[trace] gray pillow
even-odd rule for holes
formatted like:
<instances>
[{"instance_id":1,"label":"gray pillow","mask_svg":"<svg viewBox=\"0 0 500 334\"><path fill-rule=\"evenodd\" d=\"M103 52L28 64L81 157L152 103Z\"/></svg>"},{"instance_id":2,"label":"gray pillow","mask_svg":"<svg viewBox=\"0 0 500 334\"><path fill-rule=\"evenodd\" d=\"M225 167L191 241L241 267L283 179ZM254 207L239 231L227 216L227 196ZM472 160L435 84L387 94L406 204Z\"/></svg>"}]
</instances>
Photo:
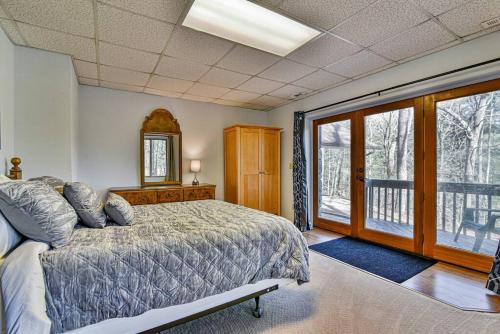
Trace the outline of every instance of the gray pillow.
<instances>
[{"instance_id":1,"label":"gray pillow","mask_svg":"<svg viewBox=\"0 0 500 334\"><path fill-rule=\"evenodd\" d=\"M116 194L110 192L105 206L105 210L109 217L116 223L120 225L132 225L134 217L134 212L131 206L123 197Z\"/></svg>"},{"instance_id":2,"label":"gray pillow","mask_svg":"<svg viewBox=\"0 0 500 334\"><path fill-rule=\"evenodd\" d=\"M106 215L104 211L104 206L98 195L91 187L84 183L78 182L73 182L64 184L64 195L69 202L73 207L83 223L89 227L96 228L103 228L106 223Z\"/></svg>"},{"instance_id":3,"label":"gray pillow","mask_svg":"<svg viewBox=\"0 0 500 334\"><path fill-rule=\"evenodd\" d=\"M77 222L77 216L74 210L68 202L58 193L46 183L39 181L29 181L25 182L12 182L0 184L0 210L13 227L20 233L31 239L48 243L53 247L60 247L65 245L71 241L73 230Z\"/></svg>"},{"instance_id":4,"label":"gray pillow","mask_svg":"<svg viewBox=\"0 0 500 334\"><path fill-rule=\"evenodd\" d=\"M39 176L41 177L37 177L28 179L28 181L42 181L46 183L50 186L54 188L64 186L65 182L62 180L58 178L51 176Z\"/></svg>"}]
</instances>

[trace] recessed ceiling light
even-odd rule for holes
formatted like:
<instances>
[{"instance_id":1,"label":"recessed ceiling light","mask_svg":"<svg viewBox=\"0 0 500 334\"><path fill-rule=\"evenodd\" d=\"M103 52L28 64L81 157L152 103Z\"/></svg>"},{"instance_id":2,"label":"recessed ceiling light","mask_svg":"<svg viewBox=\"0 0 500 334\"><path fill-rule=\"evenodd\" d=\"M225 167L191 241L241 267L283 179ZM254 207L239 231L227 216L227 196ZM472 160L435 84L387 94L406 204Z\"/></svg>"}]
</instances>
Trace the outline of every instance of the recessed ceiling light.
<instances>
[{"instance_id":1,"label":"recessed ceiling light","mask_svg":"<svg viewBox=\"0 0 500 334\"><path fill-rule=\"evenodd\" d=\"M317 30L246 0L195 0L183 22L185 26L239 43L275 54L285 56L321 33Z\"/></svg>"}]
</instances>

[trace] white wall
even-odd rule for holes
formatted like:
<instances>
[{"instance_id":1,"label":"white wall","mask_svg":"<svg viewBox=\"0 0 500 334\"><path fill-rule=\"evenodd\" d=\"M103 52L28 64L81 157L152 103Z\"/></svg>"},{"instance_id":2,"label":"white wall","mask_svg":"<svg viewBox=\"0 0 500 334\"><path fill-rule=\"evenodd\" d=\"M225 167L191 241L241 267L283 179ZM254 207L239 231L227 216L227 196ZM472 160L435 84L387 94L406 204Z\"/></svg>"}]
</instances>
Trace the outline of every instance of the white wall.
<instances>
[{"instance_id":1,"label":"white wall","mask_svg":"<svg viewBox=\"0 0 500 334\"><path fill-rule=\"evenodd\" d=\"M76 162L72 156L72 147L76 146L72 129L76 127L72 120L76 112L76 103L77 95L76 80L71 60L69 56L23 47L15 47L15 153L22 158L23 178L45 175L51 175L59 177L65 180L71 180L76 177L72 161L76 166Z\"/></svg>"},{"instance_id":2,"label":"white wall","mask_svg":"<svg viewBox=\"0 0 500 334\"><path fill-rule=\"evenodd\" d=\"M0 131L1 135L0 142L0 174L8 174L8 170L10 169L10 159L14 153L14 69L15 65L14 54L14 46L6 36L2 29L0 29L0 122L1 126Z\"/></svg>"},{"instance_id":3,"label":"white wall","mask_svg":"<svg viewBox=\"0 0 500 334\"><path fill-rule=\"evenodd\" d=\"M499 57L500 53L500 32L496 32L418 59L348 83L276 109L270 112L269 119L270 125L285 128L282 137L282 160L281 189L282 197L281 201L282 215L293 220L292 170L287 167L292 160L293 112L298 111L308 110L389 87L432 75ZM322 116L354 110L374 105L424 94L449 88L500 77L500 65L496 64L485 68L465 72L445 78L434 80L425 84L420 84L376 97L326 110L308 116L309 120Z\"/></svg>"},{"instance_id":4,"label":"white wall","mask_svg":"<svg viewBox=\"0 0 500 334\"><path fill-rule=\"evenodd\" d=\"M194 177L189 171L189 159L201 159L202 171L197 175L200 182L217 184L216 198L223 199L223 128L237 123L252 124L267 124L267 113L200 102L191 101L87 86L80 86L79 96L78 161L79 180L90 184L100 191L113 186L132 186L140 184L140 131L144 117L156 108L167 108L178 120L182 131L183 183L190 183Z\"/></svg>"}]
</instances>

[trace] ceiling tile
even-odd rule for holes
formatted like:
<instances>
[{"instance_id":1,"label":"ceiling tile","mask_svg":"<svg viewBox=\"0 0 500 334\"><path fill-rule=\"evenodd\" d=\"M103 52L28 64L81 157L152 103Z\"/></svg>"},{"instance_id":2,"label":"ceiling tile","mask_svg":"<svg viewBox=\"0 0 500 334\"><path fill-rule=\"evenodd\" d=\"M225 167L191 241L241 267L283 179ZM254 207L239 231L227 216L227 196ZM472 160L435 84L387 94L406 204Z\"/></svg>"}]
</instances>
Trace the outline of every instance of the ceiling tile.
<instances>
[{"instance_id":1,"label":"ceiling tile","mask_svg":"<svg viewBox=\"0 0 500 334\"><path fill-rule=\"evenodd\" d=\"M391 62L386 59L367 50L363 50L363 51L342 60L325 68L325 70L342 75L343 76L352 78L371 71L389 64Z\"/></svg>"},{"instance_id":2,"label":"ceiling tile","mask_svg":"<svg viewBox=\"0 0 500 334\"><path fill-rule=\"evenodd\" d=\"M265 94L278 88L283 86L283 83L278 82L270 80L254 77L244 83L237 88L244 91L256 93Z\"/></svg>"},{"instance_id":3,"label":"ceiling tile","mask_svg":"<svg viewBox=\"0 0 500 334\"><path fill-rule=\"evenodd\" d=\"M99 84L98 80L94 79L85 78L81 77L79 77L78 80L81 85L98 86L99 86Z\"/></svg>"},{"instance_id":4,"label":"ceiling tile","mask_svg":"<svg viewBox=\"0 0 500 334\"><path fill-rule=\"evenodd\" d=\"M121 83L129 85L140 86L145 86L147 81L149 78L149 74L122 69L108 66L100 65L100 78L105 81L117 83Z\"/></svg>"},{"instance_id":5,"label":"ceiling tile","mask_svg":"<svg viewBox=\"0 0 500 334\"><path fill-rule=\"evenodd\" d=\"M288 56L287 58L291 59L304 64L319 67L323 67L355 53L361 50L360 47L330 35L326 34L311 42L306 44Z\"/></svg>"},{"instance_id":6,"label":"ceiling tile","mask_svg":"<svg viewBox=\"0 0 500 334\"><path fill-rule=\"evenodd\" d=\"M145 88L144 91L144 93L161 96L168 97L176 98L180 98L182 95L182 93L176 92L164 91L156 89L149 88Z\"/></svg>"},{"instance_id":7,"label":"ceiling tile","mask_svg":"<svg viewBox=\"0 0 500 334\"><path fill-rule=\"evenodd\" d=\"M233 45L233 43L211 35L196 31L191 29L178 26L174 31L166 50L165 54L178 58L185 59L210 65L214 64L224 56L230 49Z\"/></svg>"},{"instance_id":8,"label":"ceiling tile","mask_svg":"<svg viewBox=\"0 0 500 334\"><path fill-rule=\"evenodd\" d=\"M172 23L176 23L178 19L185 7L187 2L186 0L150 0L146 1L142 0L101 0L103 2L147 16Z\"/></svg>"},{"instance_id":9,"label":"ceiling tile","mask_svg":"<svg viewBox=\"0 0 500 334\"><path fill-rule=\"evenodd\" d=\"M198 96L187 94L183 94L182 97L184 99L195 101L204 102L212 102L216 99L208 97Z\"/></svg>"},{"instance_id":10,"label":"ceiling tile","mask_svg":"<svg viewBox=\"0 0 500 334\"><path fill-rule=\"evenodd\" d=\"M94 33L93 7L91 1L85 0L36 0L3 0L3 3L15 20L64 32L94 38Z\"/></svg>"},{"instance_id":11,"label":"ceiling tile","mask_svg":"<svg viewBox=\"0 0 500 334\"><path fill-rule=\"evenodd\" d=\"M105 81L101 81L101 87L111 88L112 89L128 91L137 92L142 92L144 88L137 86L120 83L109 82Z\"/></svg>"},{"instance_id":12,"label":"ceiling tile","mask_svg":"<svg viewBox=\"0 0 500 334\"><path fill-rule=\"evenodd\" d=\"M420 54L426 51L436 48L454 40L454 36L444 29L438 24L432 21L428 21L420 25L404 32L388 40L386 40L370 48L379 54L394 60L399 60Z\"/></svg>"},{"instance_id":13,"label":"ceiling tile","mask_svg":"<svg viewBox=\"0 0 500 334\"><path fill-rule=\"evenodd\" d=\"M161 53L173 29L173 25L144 17L110 7L99 3L98 6L98 23L99 39L133 48L152 52Z\"/></svg>"},{"instance_id":14,"label":"ceiling tile","mask_svg":"<svg viewBox=\"0 0 500 334\"><path fill-rule=\"evenodd\" d=\"M301 79L294 82L294 84L299 86L304 87L315 90L319 90L346 80L346 79L342 77L328 72L323 70L319 70Z\"/></svg>"},{"instance_id":15,"label":"ceiling tile","mask_svg":"<svg viewBox=\"0 0 500 334\"><path fill-rule=\"evenodd\" d=\"M199 82L203 83L210 84L222 87L233 88L237 87L250 78L250 76L218 68L213 68L205 74L199 81Z\"/></svg>"},{"instance_id":16,"label":"ceiling tile","mask_svg":"<svg viewBox=\"0 0 500 334\"><path fill-rule=\"evenodd\" d=\"M328 30L359 11L376 0L318 0L314 1L294 0L284 0L282 5L279 7L281 8L295 17L311 25L317 26L322 28Z\"/></svg>"},{"instance_id":17,"label":"ceiling tile","mask_svg":"<svg viewBox=\"0 0 500 334\"><path fill-rule=\"evenodd\" d=\"M217 66L242 73L253 75L257 74L281 59L280 57L242 45L237 45L234 49L229 52L222 60L218 62Z\"/></svg>"},{"instance_id":18,"label":"ceiling tile","mask_svg":"<svg viewBox=\"0 0 500 334\"><path fill-rule=\"evenodd\" d=\"M222 96L222 99L233 101L243 102L247 102L254 99L258 98L261 94L252 93L238 90L232 90L226 94Z\"/></svg>"},{"instance_id":19,"label":"ceiling tile","mask_svg":"<svg viewBox=\"0 0 500 334\"><path fill-rule=\"evenodd\" d=\"M210 66L205 65L189 61L184 59L180 59L166 56L163 56L155 72L157 74L174 78L196 81L205 73L210 69Z\"/></svg>"},{"instance_id":20,"label":"ceiling tile","mask_svg":"<svg viewBox=\"0 0 500 334\"><path fill-rule=\"evenodd\" d=\"M269 7L276 7L284 0L256 0L255 2L260 5L266 6Z\"/></svg>"},{"instance_id":21,"label":"ceiling tile","mask_svg":"<svg viewBox=\"0 0 500 334\"><path fill-rule=\"evenodd\" d=\"M15 25L14 21L9 20L1 19L0 24L5 32L12 42L16 44L17 45L25 45L25 43L21 35Z\"/></svg>"},{"instance_id":22,"label":"ceiling tile","mask_svg":"<svg viewBox=\"0 0 500 334\"><path fill-rule=\"evenodd\" d=\"M0 18L8 18L7 14L5 13L0 4Z\"/></svg>"},{"instance_id":23,"label":"ceiling tile","mask_svg":"<svg viewBox=\"0 0 500 334\"><path fill-rule=\"evenodd\" d=\"M83 77L92 79L96 79L98 78L97 69L97 64L95 63L88 62L77 60L73 60L76 72L79 77Z\"/></svg>"},{"instance_id":24,"label":"ceiling tile","mask_svg":"<svg viewBox=\"0 0 500 334\"><path fill-rule=\"evenodd\" d=\"M243 103L241 106L242 108L255 110L264 111L269 109L270 107L261 104L249 103Z\"/></svg>"},{"instance_id":25,"label":"ceiling tile","mask_svg":"<svg viewBox=\"0 0 500 334\"><path fill-rule=\"evenodd\" d=\"M429 19L425 14L417 9L414 5L406 0L383 0L377 2L366 8L339 26L332 30L333 33L348 40L367 47Z\"/></svg>"},{"instance_id":26,"label":"ceiling tile","mask_svg":"<svg viewBox=\"0 0 500 334\"><path fill-rule=\"evenodd\" d=\"M99 51L100 63L102 64L125 68L138 71L149 73L153 71L154 67L158 61L159 55L118 46L103 42L99 42Z\"/></svg>"},{"instance_id":27,"label":"ceiling tile","mask_svg":"<svg viewBox=\"0 0 500 334\"><path fill-rule=\"evenodd\" d=\"M292 85L287 85L274 91L268 94L269 95L279 97L286 99L293 99L297 98L303 95L306 95L312 92L312 90L305 88ZM296 96L296 95L300 95L300 96Z\"/></svg>"},{"instance_id":28,"label":"ceiling tile","mask_svg":"<svg viewBox=\"0 0 500 334\"><path fill-rule=\"evenodd\" d=\"M45 29L17 22L17 24L26 41L30 46L41 49L58 52L71 55L75 58L92 62L96 62L95 41L92 39L75 36Z\"/></svg>"},{"instance_id":29,"label":"ceiling tile","mask_svg":"<svg viewBox=\"0 0 500 334\"><path fill-rule=\"evenodd\" d=\"M471 0L438 0L440 1L432 0L413 0L416 4L420 6L432 14L436 16L454 8L463 4Z\"/></svg>"},{"instance_id":30,"label":"ceiling tile","mask_svg":"<svg viewBox=\"0 0 500 334\"><path fill-rule=\"evenodd\" d=\"M258 76L269 79L288 83L298 79L302 77L315 71L316 68L311 67L301 64L285 59L283 59L260 74Z\"/></svg>"},{"instance_id":31,"label":"ceiling tile","mask_svg":"<svg viewBox=\"0 0 500 334\"><path fill-rule=\"evenodd\" d=\"M193 81L189 81L171 78L164 77L156 75L153 75L150 82L149 81L148 87L160 90L178 92L185 92L193 85Z\"/></svg>"},{"instance_id":32,"label":"ceiling tile","mask_svg":"<svg viewBox=\"0 0 500 334\"><path fill-rule=\"evenodd\" d=\"M500 16L500 0L476 0L454 9L440 16L439 15L439 20L443 23L450 29L458 35L462 37L481 31L483 29L481 23L487 20Z\"/></svg>"},{"instance_id":33,"label":"ceiling tile","mask_svg":"<svg viewBox=\"0 0 500 334\"><path fill-rule=\"evenodd\" d=\"M268 106L273 107L280 105L287 102L288 100L283 99L276 97L265 95L262 96L252 101L252 103L260 104Z\"/></svg>"},{"instance_id":34,"label":"ceiling tile","mask_svg":"<svg viewBox=\"0 0 500 334\"><path fill-rule=\"evenodd\" d=\"M199 83L195 83L188 91L189 94L194 95L208 97L218 98L230 91L230 89L222 87L213 86Z\"/></svg>"}]
</instances>

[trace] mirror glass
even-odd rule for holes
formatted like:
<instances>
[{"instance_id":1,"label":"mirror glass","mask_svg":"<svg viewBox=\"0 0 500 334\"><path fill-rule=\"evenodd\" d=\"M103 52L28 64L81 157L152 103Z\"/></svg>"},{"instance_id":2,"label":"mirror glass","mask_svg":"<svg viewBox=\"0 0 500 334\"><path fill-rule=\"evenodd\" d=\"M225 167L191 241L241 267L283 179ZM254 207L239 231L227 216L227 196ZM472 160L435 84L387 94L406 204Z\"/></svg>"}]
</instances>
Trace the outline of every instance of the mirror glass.
<instances>
[{"instance_id":1,"label":"mirror glass","mask_svg":"<svg viewBox=\"0 0 500 334\"><path fill-rule=\"evenodd\" d=\"M143 145L144 155L144 182L149 183L175 183L180 182L180 177L179 173L180 169L179 153L180 149L180 139L178 134L166 134L144 133Z\"/></svg>"}]
</instances>

